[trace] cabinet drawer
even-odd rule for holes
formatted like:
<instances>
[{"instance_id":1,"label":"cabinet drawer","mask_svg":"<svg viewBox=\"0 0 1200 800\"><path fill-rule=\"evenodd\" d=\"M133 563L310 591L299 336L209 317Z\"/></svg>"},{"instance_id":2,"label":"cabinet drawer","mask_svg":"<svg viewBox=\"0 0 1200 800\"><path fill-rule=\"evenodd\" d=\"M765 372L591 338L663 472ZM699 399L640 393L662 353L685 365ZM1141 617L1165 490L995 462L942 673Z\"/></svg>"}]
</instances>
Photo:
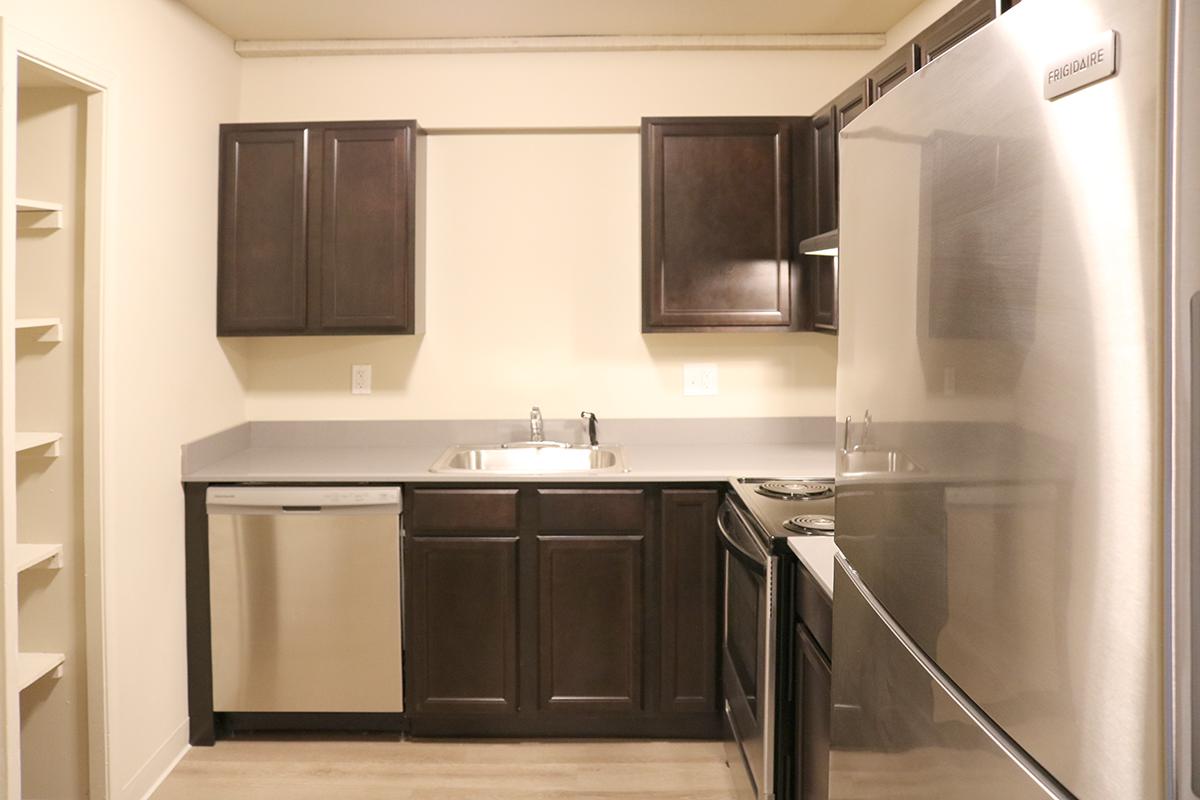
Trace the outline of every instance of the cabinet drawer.
<instances>
[{"instance_id":1,"label":"cabinet drawer","mask_svg":"<svg viewBox=\"0 0 1200 800\"><path fill-rule=\"evenodd\" d=\"M491 531L516 531L518 524L518 489L417 489L412 492L411 510L409 514L411 520L410 529L421 532L456 531L468 532Z\"/></svg>"},{"instance_id":2,"label":"cabinet drawer","mask_svg":"<svg viewBox=\"0 0 1200 800\"><path fill-rule=\"evenodd\" d=\"M811 632L827 658L832 652L832 600L823 590L808 570L801 563L797 570L796 593L796 606L798 618Z\"/></svg>"},{"instance_id":3,"label":"cabinet drawer","mask_svg":"<svg viewBox=\"0 0 1200 800\"><path fill-rule=\"evenodd\" d=\"M601 489L591 490L569 489L539 489L540 530L559 532L582 531L642 531L645 526L645 492L640 489Z\"/></svg>"}]
</instances>

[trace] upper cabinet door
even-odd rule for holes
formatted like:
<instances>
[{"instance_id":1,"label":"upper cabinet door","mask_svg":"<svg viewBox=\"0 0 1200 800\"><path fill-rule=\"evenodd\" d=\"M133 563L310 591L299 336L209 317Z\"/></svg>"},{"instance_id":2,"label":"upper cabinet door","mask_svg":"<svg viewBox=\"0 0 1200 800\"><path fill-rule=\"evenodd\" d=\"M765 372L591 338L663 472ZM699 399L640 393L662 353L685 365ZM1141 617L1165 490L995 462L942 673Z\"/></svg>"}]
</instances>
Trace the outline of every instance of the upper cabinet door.
<instances>
[{"instance_id":1,"label":"upper cabinet door","mask_svg":"<svg viewBox=\"0 0 1200 800\"><path fill-rule=\"evenodd\" d=\"M303 333L306 327L308 130L304 127L222 126L221 151L218 276L218 335Z\"/></svg>"},{"instance_id":2,"label":"upper cabinet door","mask_svg":"<svg viewBox=\"0 0 1200 800\"><path fill-rule=\"evenodd\" d=\"M836 107L831 105L814 115L812 122L813 183L815 194L813 209L814 224L813 235L838 229L837 205L837 146Z\"/></svg>"},{"instance_id":3,"label":"upper cabinet door","mask_svg":"<svg viewBox=\"0 0 1200 800\"><path fill-rule=\"evenodd\" d=\"M870 103L876 102L914 73L917 67L914 47L910 44L903 47L879 65L868 74L867 79L869 98Z\"/></svg>"},{"instance_id":4,"label":"upper cabinet door","mask_svg":"<svg viewBox=\"0 0 1200 800\"><path fill-rule=\"evenodd\" d=\"M311 273L313 284L310 320L324 332L414 333L416 260L414 226L416 126L414 122L325 127L322 133L322 150L320 214L320 260Z\"/></svg>"},{"instance_id":5,"label":"upper cabinet door","mask_svg":"<svg viewBox=\"0 0 1200 800\"><path fill-rule=\"evenodd\" d=\"M925 30L915 39L918 58L918 66L923 67L978 30L996 17L996 7L995 0L965 0L957 5Z\"/></svg>"},{"instance_id":6,"label":"upper cabinet door","mask_svg":"<svg viewBox=\"0 0 1200 800\"><path fill-rule=\"evenodd\" d=\"M643 120L643 332L726 330L790 330L798 328L797 287L791 255L794 230L793 186L795 181L793 151L799 136L807 133L807 118L664 118Z\"/></svg>"},{"instance_id":7,"label":"upper cabinet door","mask_svg":"<svg viewBox=\"0 0 1200 800\"><path fill-rule=\"evenodd\" d=\"M840 95L834 102L836 117L835 122L838 133L869 106L869 82L865 80L859 80Z\"/></svg>"}]
</instances>

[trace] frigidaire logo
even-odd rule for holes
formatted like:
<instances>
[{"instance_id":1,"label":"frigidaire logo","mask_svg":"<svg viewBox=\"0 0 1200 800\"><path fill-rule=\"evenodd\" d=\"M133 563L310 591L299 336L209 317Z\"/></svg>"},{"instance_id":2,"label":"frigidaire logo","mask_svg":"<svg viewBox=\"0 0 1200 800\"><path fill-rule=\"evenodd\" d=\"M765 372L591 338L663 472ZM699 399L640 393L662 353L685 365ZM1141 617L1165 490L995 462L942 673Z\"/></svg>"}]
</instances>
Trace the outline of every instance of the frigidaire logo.
<instances>
[{"instance_id":1,"label":"frigidaire logo","mask_svg":"<svg viewBox=\"0 0 1200 800\"><path fill-rule=\"evenodd\" d=\"M1061 53L1046 65L1044 76L1044 95L1049 101L1115 74L1117 65L1117 34L1111 30L1090 38L1072 51Z\"/></svg>"},{"instance_id":2,"label":"frigidaire logo","mask_svg":"<svg viewBox=\"0 0 1200 800\"><path fill-rule=\"evenodd\" d=\"M1062 66L1049 70L1048 81L1053 83L1088 68L1098 66L1106 60L1106 48L1099 48L1083 57L1074 59Z\"/></svg>"}]
</instances>

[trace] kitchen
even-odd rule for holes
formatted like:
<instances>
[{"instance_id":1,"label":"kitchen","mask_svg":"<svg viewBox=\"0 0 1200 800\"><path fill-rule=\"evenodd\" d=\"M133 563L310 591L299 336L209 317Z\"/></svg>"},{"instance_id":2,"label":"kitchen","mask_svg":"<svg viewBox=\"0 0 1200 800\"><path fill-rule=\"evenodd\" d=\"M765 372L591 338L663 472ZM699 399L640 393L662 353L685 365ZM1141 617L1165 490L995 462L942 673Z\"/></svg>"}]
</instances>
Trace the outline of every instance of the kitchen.
<instances>
[{"instance_id":1,"label":"kitchen","mask_svg":"<svg viewBox=\"0 0 1200 800\"><path fill-rule=\"evenodd\" d=\"M1194 130L1196 4L1056 0L636 5L614 9L540 3L387 6L123 0L112 8L15 0L0 4L4 226L0 230L0 322L16 339L0 352L5 656L4 797L1147 797L1191 797L1190 381L1196 178L1185 131Z\"/></svg>"}]
</instances>

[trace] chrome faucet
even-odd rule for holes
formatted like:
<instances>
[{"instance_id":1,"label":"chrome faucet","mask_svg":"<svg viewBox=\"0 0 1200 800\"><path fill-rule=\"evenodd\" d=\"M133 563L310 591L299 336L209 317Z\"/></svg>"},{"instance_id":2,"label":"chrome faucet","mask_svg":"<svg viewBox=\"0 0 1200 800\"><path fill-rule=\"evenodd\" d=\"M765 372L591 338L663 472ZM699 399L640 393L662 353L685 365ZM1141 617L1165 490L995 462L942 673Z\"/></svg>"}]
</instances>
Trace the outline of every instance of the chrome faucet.
<instances>
[{"instance_id":1,"label":"chrome faucet","mask_svg":"<svg viewBox=\"0 0 1200 800\"><path fill-rule=\"evenodd\" d=\"M852 422L852 417L848 416L845 419L843 431L843 452L851 452L864 451L869 449L869 440L870 428L872 420L870 411L868 409L864 415L864 420L861 434L858 443L851 448L849 444L850 440L850 429Z\"/></svg>"},{"instance_id":2,"label":"chrome faucet","mask_svg":"<svg viewBox=\"0 0 1200 800\"><path fill-rule=\"evenodd\" d=\"M586 423L589 441L591 447L598 447L597 428L597 419L594 413L586 411L582 411L580 416Z\"/></svg>"},{"instance_id":3,"label":"chrome faucet","mask_svg":"<svg viewBox=\"0 0 1200 800\"><path fill-rule=\"evenodd\" d=\"M864 421L861 435L859 443L855 448L857 450L869 450L869 440L870 428L872 420L870 411L868 409L864 415Z\"/></svg>"},{"instance_id":4,"label":"chrome faucet","mask_svg":"<svg viewBox=\"0 0 1200 800\"><path fill-rule=\"evenodd\" d=\"M530 419L530 442L544 442L544 435L542 415L539 407L535 406L531 408Z\"/></svg>"}]
</instances>

